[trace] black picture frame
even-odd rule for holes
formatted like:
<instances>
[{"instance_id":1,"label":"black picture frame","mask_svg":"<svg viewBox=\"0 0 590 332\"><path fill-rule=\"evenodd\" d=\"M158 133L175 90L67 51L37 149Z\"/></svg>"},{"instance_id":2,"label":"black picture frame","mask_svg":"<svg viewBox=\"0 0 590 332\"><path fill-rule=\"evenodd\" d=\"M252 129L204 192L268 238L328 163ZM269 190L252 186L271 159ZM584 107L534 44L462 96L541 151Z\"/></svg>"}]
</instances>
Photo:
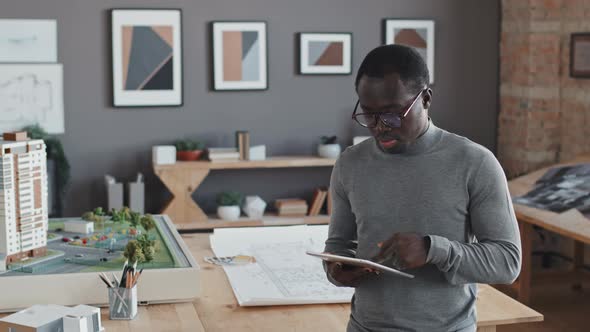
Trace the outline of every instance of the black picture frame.
<instances>
[{"instance_id":1,"label":"black picture frame","mask_svg":"<svg viewBox=\"0 0 590 332\"><path fill-rule=\"evenodd\" d=\"M570 77L574 78L585 79L590 79L590 38L590 32L578 33L572 33L570 37ZM585 63L584 67L588 66L589 69L585 69L575 68L581 64L578 63L583 60L586 64ZM589 49L583 51L579 51L580 46L581 47L580 43L588 43L584 47ZM579 57L584 57L584 59L580 59Z\"/></svg>"}]
</instances>

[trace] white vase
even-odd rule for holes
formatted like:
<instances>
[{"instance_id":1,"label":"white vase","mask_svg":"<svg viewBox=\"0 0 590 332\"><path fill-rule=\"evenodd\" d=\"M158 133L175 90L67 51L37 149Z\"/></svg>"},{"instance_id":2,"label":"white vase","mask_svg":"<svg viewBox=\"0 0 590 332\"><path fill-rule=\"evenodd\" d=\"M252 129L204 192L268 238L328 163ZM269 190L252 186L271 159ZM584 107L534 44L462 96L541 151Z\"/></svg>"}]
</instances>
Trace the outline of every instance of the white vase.
<instances>
[{"instance_id":1,"label":"white vase","mask_svg":"<svg viewBox=\"0 0 590 332\"><path fill-rule=\"evenodd\" d=\"M240 211L240 207L236 205L237 206L219 206L217 209L217 213L220 218L227 221L234 221L239 219L241 210Z\"/></svg>"},{"instance_id":2,"label":"white vase","mask_svg":"<svg viewBox=\"0 0 590 332\"><path fill-rule=\"evenodd\" d=\"M341 148L339 144L322 144L318 145L318 155L321 157L325 158L336 159L339 155L341 151Z\"/></svg>"},{"instance_id":3,"label":"white vase","mask_svg":"<svg viewBox=\"0 0 590 332\"><path fill-rule=\"evenodd\" d=\"M260 219L263 217L264 213L267 203L258 196L247 196L243 208L244 213L251 219Z\"/></svg>"}]
</instances>

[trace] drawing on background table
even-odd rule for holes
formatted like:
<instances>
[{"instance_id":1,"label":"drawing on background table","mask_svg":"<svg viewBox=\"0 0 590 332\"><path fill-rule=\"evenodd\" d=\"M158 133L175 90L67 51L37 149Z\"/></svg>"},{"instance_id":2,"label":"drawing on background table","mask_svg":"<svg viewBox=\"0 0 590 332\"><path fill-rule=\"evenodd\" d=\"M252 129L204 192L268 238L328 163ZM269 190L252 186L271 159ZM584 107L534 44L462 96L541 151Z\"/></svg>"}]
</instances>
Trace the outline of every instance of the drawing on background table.
<instances>
[{"instance_id":1,"label":"drawing on background table","mask_svg":"<svg viewBox=\"0 0 590 332\"><path fill-rule=\"evenodd\" d=\"M217 256L248 255L255 257L256 263L238 266L223 266L238 303L243 306L298 304L329 303L349 303L355 289L334 286L327 279L326 274L320 261L306 254L307 250L317 251L322 250L327 236L328 225L314 226L300 225L302 226L266 227L253 227L245 229L216 229L210 237L212 249Z\"/></svg>"},{"instance_id":2,"label":"drawing on background table","mask_svg":"<svg viewBox=\"0 0 590 332\"><path fill-rule=\"evenodd\" d=\"M561 213L571 209L576 209L586 216L586 218L590 218L590 164L579 164L570 166L552 168L545 173L540 179L536 181L534 188L526 194L522 196L514 198L512 202L554 212Z\"/></svg>"},{"instance_id":3,"label":"drawing on background table","mask_svg":"<svg viewBox=\"0 0 590 332\"><path fill-rule=\"evenodd\" d=\"M19 130L25 126L38 124L50 134L64 133L63 86L62 64L1 64L0 69L0 132Z\"/></svg>"}]
</instances>

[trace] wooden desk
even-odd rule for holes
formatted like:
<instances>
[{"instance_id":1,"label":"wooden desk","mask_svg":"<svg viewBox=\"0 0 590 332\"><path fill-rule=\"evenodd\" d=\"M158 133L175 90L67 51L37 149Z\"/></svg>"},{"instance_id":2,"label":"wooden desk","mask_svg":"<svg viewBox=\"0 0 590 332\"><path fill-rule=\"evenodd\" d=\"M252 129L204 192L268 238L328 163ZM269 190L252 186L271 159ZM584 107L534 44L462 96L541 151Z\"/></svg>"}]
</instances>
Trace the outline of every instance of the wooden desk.
<instances>
[{"instance_id":1,"label":"wooden desk","mask_svg":"<svg viewBox=\"0 0 590 332\"><path fill-rule=\"evenodd\" d=\"M574 270L582 266L584 261L584 244L590 244L590 220L576 213L565 213L559 214L549 211L526 206L515 203L514 208L518 220L521 233L522 251L522 266L521 273L517 281L514 285L517 295L518 300L523 303L528 304L530 300L530 289L532 261L531 263L532 247L533 225L538 226L566 237L574 239ZM554 165L536 171L512 180L508 183L510 192L513 197L524 195L531 190L538 179L545 174L548 169L555 167L583 163L590 163L590 156L583 156L569 162Z\"/></svg>"},{"instance_id":2,"label":"wooden desk","mask_svg":"<svg viewBox=\"0 0 590 332\"><path fill-rule=\"evenodd\" d=\"M155 173L172 193L173 197L165 206L160 214L168 214L180 230L208 230L221 227L234 227L265 226L265 221L242 218L238 221L228 222L214 218L210 219L193 200L192 195L209 173L213 170L220 170L284 168L317 167L330 167L334 165L336 159L329 159L310 156L292 156L290 157L273 157L259 161L225 161L221 162L199 161L184 162L180 161L170 165L153 165ZM313 224L325 224L329 222L329 216L315 216L300 218L279 218L273 217L272 225Z\"/></svg>"},{"instance_id":3,"label":"wooden desk","mask_svg":"<svg viewBox=\"0 0 590 332\"><path fill-rule=\"evenodd\" d=\"M205 331L209 332L244 331L248 332L303 331L308 332L345 331L350 312L350 304L342 304L265 307L240 307L236 301L226 276L221 267L204 263L203 257L213 255L209 243L209 234L185 234L183 237L194 256L202 267L201 279L203 284L201 297L192 303L157 305L139 307L138 317L132 321L108 321L108 310L103 308L102 313L103 324L108 332L115 331L179 331L196 332ZM477 304L479 332L496 332L496 326L510 324L543 321L542 315L487 285L481 285Z\"/></svg>"},{"instance_id":4,"label":"wooden desk","mask_svg":"<svg viewBox=\"0 0 590 332\"><path fill-rule=\"evenodd\" d=\"M185 234L183 237L195 258L202 267L202 297L194 302L195 307L206 331L216 332L229 331L345 331L350 312L350 304L342 304L266 307L240 307L235 299L229 283L222 268L218 266L203 263L203 257L213 255L208 240L209 234ZM488 285L480 285L481 290L477 304L479 332L486 332L495 331L498 325L543 321L543 316L537 312L523 305Z\"/></svg>"}]
</instances>

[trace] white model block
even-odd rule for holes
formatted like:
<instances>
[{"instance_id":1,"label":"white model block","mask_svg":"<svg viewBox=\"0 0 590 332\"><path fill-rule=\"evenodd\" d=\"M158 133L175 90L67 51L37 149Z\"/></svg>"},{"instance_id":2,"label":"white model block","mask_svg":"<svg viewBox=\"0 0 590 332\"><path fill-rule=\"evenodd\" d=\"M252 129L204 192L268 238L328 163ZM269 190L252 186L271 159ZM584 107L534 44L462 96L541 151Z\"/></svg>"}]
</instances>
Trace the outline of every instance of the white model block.
<instances>
[{"instance_id":1,"label":"white model block","mask_svg":"<svg viewBox=\"0 0 590 332\"><path fill-rule=\"evenodd\" d=\"M49 305L36 305L6 317L0 319L0 331L52 331L75 332L99 332L104 331L100 321L100 309L98 308L82 305L72 308L59 305L47 304Z\"/></svg>"},{"instance_id":2,"label":"white model block","mask_svg":"<svg viewBox=\"0 0 590 332\"><path fill-rule=\"evenodd\" d=\"M94 223L89 221L79 220L72 220L70 221L64 221L64 228L65 232L77 233L84 234L90 234L94 232Z\"/></svg>"},{"instance_id":3,"label":"white model block","mask_svg":"<svg viewBox=\"0 0 590 332\"><path fill-rule=\"evenodd\" d=\"M87 326L84 331L98 332L103 330L101 320L101 313L99 308L85 305L79 305L70 309L70 316L85 317Z\"/></svg>"},{"instance_id":4,"label":"white model block","mask_svg":"<svg viewBox=\"0 0 590 332\"><path fill-rule=\"evenodd\" d=\"M246 196L245 203L243 209L247 216L253 219L262 219L267 203L258 196Z\"/></svg>"},{"instance_id":5,"label":"white model block","mask_svg":"<svg viewBox=\"0 0 590 332\"><path fill-rule=\"evenodd\" d=\"M22 330L29 331L57 331L63 327L61 321L64 315L64 307L57 305L34 305L34 306L6 317L0 319L0 331Z\"/></svg>"},{"instance_id":6,"label":"white model block","mask_svg":"<svg viewBox=\"0 0 590 332\"><path fill-rule=\"evenodd\" d=\"M260 145L256 146L251 146L249 152L249 160L253 161L260 160L265 160L266 158L266 146L264 145Z\"/></svg>"},{"instance_id":7,"label":"white model block","mask_svg":"<svg viewBox=\"0 0 590 332\"><path fill-rule=\"evenodd\" d=\"M172 164L176 162L176 146L152 146L152 158L153 164L159 165Z\"/></svg>"},{"instance_id":8,"label":"white model block","mask_svg":"<svg viewBox=\"0 0 590 332\"><path fill-rule=\"evenodd\" d=\"M4 254L0 254L0 273L6 271L6 256Z\"/></svg>"},{"instance_id":9,"label":"white model block","mask_svg":"<svg viewBox=\"0 0 590 332\"><path fill-rule=\"evenodd\" d=\"M86 317L67 316L63 318L63 331L66 332L92 332L92 331L88 329L88 325Z\"/></svg>"}]
</instances>

